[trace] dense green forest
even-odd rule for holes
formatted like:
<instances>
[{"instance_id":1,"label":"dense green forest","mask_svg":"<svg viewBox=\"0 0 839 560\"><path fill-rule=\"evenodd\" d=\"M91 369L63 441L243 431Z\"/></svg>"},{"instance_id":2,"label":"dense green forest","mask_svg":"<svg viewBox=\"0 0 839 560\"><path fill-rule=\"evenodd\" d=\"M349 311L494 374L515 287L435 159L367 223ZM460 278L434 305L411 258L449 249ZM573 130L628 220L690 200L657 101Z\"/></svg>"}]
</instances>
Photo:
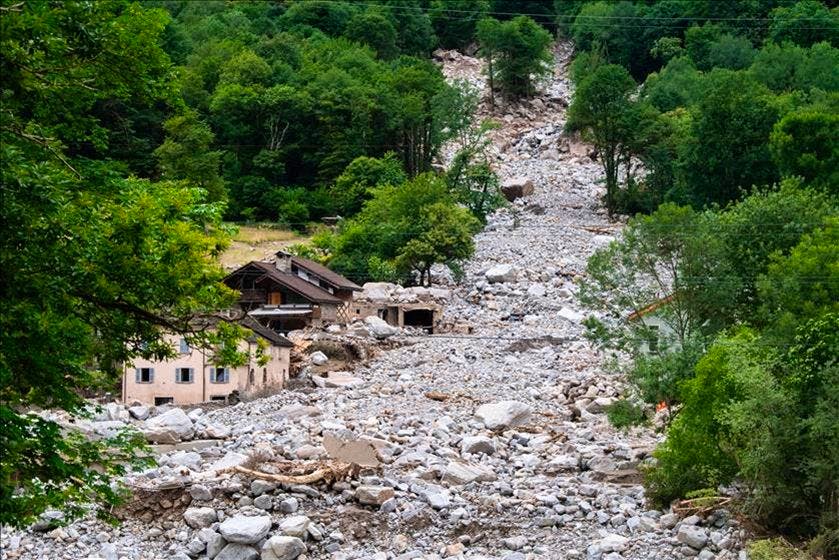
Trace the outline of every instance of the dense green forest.
<instances>
[{"instance_id":1,"label":"dense green forest","mask_svg":"<svg viewBox=\"0 0 839 560\"><path fill-rule=\"evenodd\" d=\"M502 200L486 149L491 122L476 122L477 93L463 84L447 84L431 55L436 48L457 48L484 58L493 103L500 109L535 93L539 77L550 70L552 37L573 41L577 53L571 71L576 88L565 129L594 143L605 174L605 205L611 216L632 216L620 240L594 254L580 296L601 317L587 322L593 340L631 360L621 369L632 385L610 414L616 424L646 420L644 409L663 401L672 412L667 437L646 472L647 496L662 507L675 497L712 495L735 480L746 490L741 508L766 528L809 541L814 552L831 555L839 548L839 212L839 10L819 0L657 1L370 0L364 3L327 0L273 1L1 2L0 179L2 183L0 262L4 306L0 314L1 392L0 524L24 525L48 507L69 506L77 514L86 501L119 499L110 482L143 447L132 437L94 442L62 434L56 423L26 412L30 406L85 413L78 391L114 379L118 362L139 355L166 355L161 329L189 332L189 322L230 305L236 296L217 282L223 275L214 259L227 243L228 221L269 221L316 233L307 252L356 280L380 279L430 283L432 264L447 263L455 270L473 252L472 236ZM610 320L664 299L663 314L674 334L649 352L649 328ZM448 140L461 148L448 170L436 169L437 155ZM315 228L321 217L344 216L335 230Z\"/></svg>"}]
</instances>

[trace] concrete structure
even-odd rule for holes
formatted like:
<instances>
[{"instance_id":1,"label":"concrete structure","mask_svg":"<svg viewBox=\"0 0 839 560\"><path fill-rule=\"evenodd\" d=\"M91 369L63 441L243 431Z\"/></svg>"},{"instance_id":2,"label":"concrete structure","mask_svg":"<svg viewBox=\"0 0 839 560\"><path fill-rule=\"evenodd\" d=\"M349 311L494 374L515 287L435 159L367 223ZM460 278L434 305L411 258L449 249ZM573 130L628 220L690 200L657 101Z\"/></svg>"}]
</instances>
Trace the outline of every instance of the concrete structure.
<instances>
[{"instance_id":1,"label":"concrete structure","mask_svg":"<svg viewBox=\"0 0 839 560\"><path fill-rule=\"evenodd\" d=\"M285 333L310 326L319 327L329 323L346 323L349 319L348 311L355 291L360 291L361 287L318 263L280 251L273 262L252 261L229 274L224 280L227 285L241 293L239 304L249 315L275 331Z\"/></svg>"},{"instance_id":2,"label":"concrete structure","mask_svg":"<svg viewBox=\"0 0 839 560\"><path fill-rule=\"evenodd\" d=\"M351 317L361 319L370 316L377 316L393 326L419 328L429 333L438 332L443 316L443 304L450 296L449 290L438 288L413 287L407 288L394 284L379 282L364 283L363 291L352 301L350 308Z\"/></svg>"},{"instance_id":3,"label":"concrete structure","mask_svg":"<svg viewBox=\"0 0 839 560\"><path fill-rule=\"evenodd\" d=\"M288 379L291 341L250 319L244 323L254 334L241 343L240 350L247 351L251 358L248 364L238 367L222 367L215 364L207 350L190 347L183 337L168 334L165 339L172 344L178 355L169 361L138 358L125 365L122 387L123 403L137 402L158 405L169 403L179 405L194 404L210 401L228 401L231 395L280 390ZM265 365L258 363L257 350L259 337L269 343L263 352L269 357Z\"/></svg>"}]
</instances>

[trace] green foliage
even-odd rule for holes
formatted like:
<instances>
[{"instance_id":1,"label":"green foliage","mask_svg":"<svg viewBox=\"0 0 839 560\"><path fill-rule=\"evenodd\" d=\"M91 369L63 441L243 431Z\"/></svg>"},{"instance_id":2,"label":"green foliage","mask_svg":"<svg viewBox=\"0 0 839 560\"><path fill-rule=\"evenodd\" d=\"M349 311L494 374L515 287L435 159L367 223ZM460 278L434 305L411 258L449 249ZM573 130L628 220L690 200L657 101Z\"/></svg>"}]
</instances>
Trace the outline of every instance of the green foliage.
<instances>
[{"instance_id":1,"label":"green foliage","mask_svg":"<svg viewBox=\"0 0 839 560\"><path fill-rule=\"evenodd\" d=\"M723 258L724 248L717 234L717 218L709 213L700 214L687 207L665 204L649 216L638 216L629 221L621 239L595 252L588 261L586 279L581 282L578 297L585 306L608 314L610 324L600 326L600 345L621 350L636 356L642 353L650 337L649 326L642 320L625 320L629 310L638 313L653 304L661 304L655 314L667 328L659 342L659 353L672 348L685 348L700 341L691 341L692 337L712 333L722 325L726 314L725 302L730 300L729 265Z\"/></svg>"},{"instance_id":2,"label":"green foliage","mask_svg":"<svg viewBox=\"0 0 839 560\"><path fill-rule=\"evenodd\" d=\"M369 11L355 15L350 21L347 28L346 35L349 39L365 44L372 48L380 59L393 59L398 53L397 42L397 32L394 26L388 18L381 14Z\"/></svg>"},{"instance_id":3,"label":"green foliage","mask_svg":"<svg viewBox=\"0 0 839 560\"><path fill-rule=\"evenodd\" d=\"M221 152L209 150L214 138L212 132L206 124L198 120L197 114L191 110L185 113L168 119L164 125L167 135L166 141L153 152L159 161L163 179L186 180L190 183L206 190L210 201L217 201L226 199L223 182L219 174Z\"/></svg>"},{"instance_id":4,"label":"green foliage","mask_svg":"<svg viewBox=\"0 0 839 560\"><path fill-rule=\"evenodd\" d=\"M490 122L485 122L477 127L466 127L461 136L460 148L453 159L446 174L446 181L449 189L457 202L465 206L481 223L485 223L488 214L505 203L497 175L491 168L488 149L491 144L486 134L496 126Z\"/></svg>"},{"instance_id":5,"label":"green foliage","mask_svg":"<svg viewBox=\"0 0 839 560\"><path fill-rule=\"evenodd\" d=\"M787 542L782 539L765 539L754 541L750 543L748 549L749 557L755 560L812 560L811 556L795 548Z\"/></svg>"},{"instance_id":6,"label":"green foliage","mask_svg":"<svg viewBox=\"0 0 839 560\"><path fill-rule=\"evenodd\" d=\"M628 186L632 186L633 157L640 156L657 141L656 136L663 132L658 126L661 122L656 110L645 102L632 99L637 84L622 66L606 64L599 66L585 77L578 85L570 108L566 128L582 130L585 136L589 137L597 149L604 169L606 186L605 204L610 216L626 208L628 203L635 204L635 197L628 199L625 192L621 201L619 178L623 175Z\"/></svg>"},{"instance_id":7,"label":"green foliage","mask_svg":"<svg viewBox=\"0 0 839 560\"><path fill-rule=\"evenodd\" d=\"M758 317L757 288L757 278L767 271L773 254L785 254L798 243L803 235L819 227L827 216L836 213L836 202L829 199L825 194L804 188L796 180L786 180L777 188L754 193L739 203L732 206L720 216L719 236L724 244L725 258L732 270L728 283L734 292L731 313L732 320L754 320Z\"/></svg>"},{"instance_id":8,"label":"green foliage","mask_svg":"<svg viewBox=\"0 0 839 560\"><path fill-rule=\"evenodd\" d=\"M627 376L629 380L638 390L644 402L653 405L663 402L669 406L682 401L681 386L684 381L693 377L696 365L704 353L707 346L707 342L704 337L698 334L692 334L684 340L682 345L666 347L654 352L644 353L638 353L630 368Z\"/></svg>"},{"instance_id":9,"label":"green foliage","mask_svg":"<svg viewBox=\"0 0 839 560\"><path fill-rule=\"evenodd\" d=\"M466 210L455 205L442 178L429 174L423 174L399 186L383 185L374 190L371 198L354 218L344 221L337 235L316 240L319 246L330 253L330 267L359 280L376 279L392 279L395 275L410 280L412 272L417 272L419 282L430 281L429 267L436 263L455 264L471 255L474 247L471 237L475 230L477 222Z\"/></svg>"},{"instance_id":10,"label":"green foliage","mask_svg":"<svg viewBox=\"0 0 839 560\"><path fill-rule=\"evenodd\" d=\"M605 411L610 422L615 428L622 429L645 424L648 421L643 408L626 399L620 399L615 402L607 406Z\"/></svg>"},{"instance_id":11,"label":"green foliage","mask_svg":"<svg viewBox=\"0 0 839 560\"><path fill-rule=\"evenodd\" d=\"M822 41L828 42L835 46L839 47L839 14L834 7L832 11L823 3L816 0L802 0L789 7L778 7L771 12L771 21L769 27L769 38L778 44L787 41L806 47Z\"/></svg>"},{"instance_id":12,"label":"green foliage","mask_svg":"<svg viewBox=\"0 0 839 560\"><path fill-rule=\"evenodd\" d=\"M686 188L696 203L726 203L739 198L741 189L749 189L753 186L772 184L779 176L770 155L767 140L779 113L767 91L747 75L725 70L713 70L705 83L706 90L697 106L697 116L692 122L692 142L688 145L684 163Z\"/></svg>"},{"instance_id":13,"label":"green foliage","mask_svg":"<svg viewBox=\"0 0 839 560\"><path fill-rule=\"evenodd\" d=\"M398 185L404 183L407 178L401 163L394 152L388 152L381 158L362 156L353 160L341 174L336 179L332 192L338 212L345 216L351 216L359 212L365 201L371 198L371 190L381 185Z\"/></svg>"},{"instance_id":14,"label":"green foliage","mask_svg":"<svg viewBox=\"0 0 839 560\"><path fill-rule=\"evenodd\" d=\"M770 147L774 159L782 175L800 177L808 184L834 193L839 192L839 146L835 140L839 137L839 114L829 114L812 110L803 110L788 114L775 124L770 139Z\"/></svg>"},{"instance_id":15,"label":"green foliage","mask_svg":"<svg viewBox=\"0 0 839 560\"><path fill-rule=\"evenodd\" d=\"M3 186L3 201L0 205L0 261L3 307L0 315L0 415L5 428L0 443L5 450L0 465L0 524L19 526L30 522L48 507L67 508L70 515L80 514L85 502L96 501L110 507L123 492L110 478L144 461L144 449L130 433L94 442L74 428L28 411L51 408L64 410L72 420L85 412L79 391L113 383L121 373L121 365L137 356L165 357L173 354L162 336L165 331L188 334L195 343L211 346L209 338L193 331L194 322L234 303L236 295L218 282L224 274L213 258L225 247L228 235L221 225L222 204L206 203L208 189L184 182L153 182L128 176L126 165L111 159L111 129L117 124L102 114L101 107L128 101L136 107L178 104L171 87L171 67L159 44L167 19L164 12L122 2L33 2L4 11L0 70L4 111L0 117L0 182ZM199 181L207 167L203 163L175 161L174 153L188 143L200 150L208 140L205 129L187 117L169 122L174 138L160 153L163 172Z\"/></svg>"},{"instance_id":16,"label":"green foliage","mask_svg":"<svg viewBox=\"0 0 839 560\"><path fill-rule=\"evenodd\" d=\"M758 291L762 305L762 314L766 323L775 323L777 328L792 329L803 321L831 312L839 312L839 220L833 216L823 227L802 236L798 244L786 255L780 252L772 253L766 273L757 282Z\"/></svg>"},{"instance_id":17,"label":"green foliage","mask_svg":"<svg viewBox=\"0 0 839 560\"><path fill-rule=\"evenodd\" d=\"M429 12L430 18L441 47L448 49L461 49L469 45L474 39L477 22L485 17L491 6L490 0L432 0Z\"/></svg>"},{"instance_id":18,"label":"green foliage","mask_svg":"<svg viewBox=\"0 0 839 560\"><path fill-rule=\"evenodd\" d=\"M483 55L487 58L489 76L491 87L496 87L507 96L514 98L530 96L535 92L534 80L544 76L549 72L552 56L549 47L551 43L551 35L527 16L517 16L511 20L502 22L488 18L478 23L478 37Z\"/></svg>"},{"instance_id":19,"label":"green foliage","mask_svg":"<svg viewBox=\"0 0 839 560\"><path fill-rule=\"evenodd\" d=\"M774 92L779 93L797 90L808 92L815 88L825 91L839 91L839 75L834 71L839 63L839 50L826 43L818 43L809 48L805 48L788 43L780 44L769 43L756 53L750 72L757 80Z\"/></svg>"}]
</instances>

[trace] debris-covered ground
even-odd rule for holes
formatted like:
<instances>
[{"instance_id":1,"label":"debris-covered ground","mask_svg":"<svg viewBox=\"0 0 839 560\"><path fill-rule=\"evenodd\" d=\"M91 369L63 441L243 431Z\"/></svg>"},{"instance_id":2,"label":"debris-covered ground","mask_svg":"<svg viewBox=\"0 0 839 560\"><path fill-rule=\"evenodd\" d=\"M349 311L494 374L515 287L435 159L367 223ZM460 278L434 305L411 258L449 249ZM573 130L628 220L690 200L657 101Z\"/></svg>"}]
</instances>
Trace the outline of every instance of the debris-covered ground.
<instances>
[{"instance_id":1,"label":"debris-covered ground","mask_svg":"<svg viewBox=\"0 0 839 560\"><path fill-rule=\"evenodd\" d=\"M604 371L600 358L582 336L582 311L573 298L574 279L583 273L587 257L619 230L601 210L600 166L589 157L589 148L560 136L570 92L566 74L569 50L559 47L556 74L538 98L493 114L503 126L493 132L497 169L503 179L531 180L535 191L490 218L461 284L454 287L446 311L446 324L464 327L433 336L375 331L382 325L369 324L367 332L385 340L335 383L297 383L281 394L216 410L168 411L142 423L149 410L111 405L91 429L106 431L130 420L163 440L184 441L161 445L161 466L132 480L136 499L117 513L125 519L117 528L88 519L55 530L43 526L1 537L6 559L233 559L356 558L604 559L738 558L744 531L723 510L703 518L647 509L637 469L659 439L649 428L620 433L609 425L602 410L621 393L621 383ZM480 81L480 63L463 55L442 53L447 77ZM311 374L322 375L332 361L344 367L353 360L323 352L313 360ZM357 327L350 333L363 339L365 328ZM311 347L328 351L331 346L322 342Z\"/></svg>"}]
</instances>

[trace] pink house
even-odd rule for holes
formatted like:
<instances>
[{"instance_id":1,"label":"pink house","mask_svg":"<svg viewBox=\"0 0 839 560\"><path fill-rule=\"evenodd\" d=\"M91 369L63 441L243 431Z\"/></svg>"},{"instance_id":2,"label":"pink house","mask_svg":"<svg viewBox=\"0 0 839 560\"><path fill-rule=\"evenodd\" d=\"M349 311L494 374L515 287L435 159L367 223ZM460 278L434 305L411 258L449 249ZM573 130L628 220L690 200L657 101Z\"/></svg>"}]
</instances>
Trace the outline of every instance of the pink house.
<instances>
[{"instance_id":1,"label":"pink house","mask_svg":"<svg viewBox=\"0 0 839 560\"><path fill-rule=\"evenodd\" d=\"M231 396L266 391L279 391L288 379L290 359L290 349L293 345L288 339L251 319L244 324L254 333L249 338L241 342L240 350L247 350L251 358L250 363L239 367L223 367L214 363L206 350L191 347L182 337L171 335L166 336L177 352L177 357L164 361L147 360L139 358L125 365L122 387L123 403L137 402L158 405L169 403L180 405L195 404L210 401L228 401ZM267 350L268 362L263 365L256 362L257 336L268 342Z\"/></svg>"}]
</instances>

